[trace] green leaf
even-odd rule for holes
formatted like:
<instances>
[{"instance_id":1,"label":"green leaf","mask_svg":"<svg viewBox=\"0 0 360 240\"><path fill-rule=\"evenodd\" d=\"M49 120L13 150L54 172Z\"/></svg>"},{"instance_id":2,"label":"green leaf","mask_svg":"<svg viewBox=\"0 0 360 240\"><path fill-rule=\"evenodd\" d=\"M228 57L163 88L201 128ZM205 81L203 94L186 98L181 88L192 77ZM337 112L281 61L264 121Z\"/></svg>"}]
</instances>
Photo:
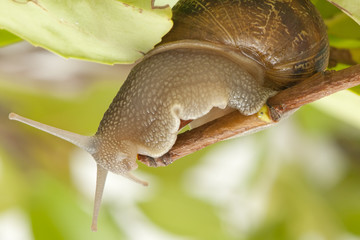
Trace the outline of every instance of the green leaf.
<instances>
[{"instance_id":1,"label":"green leaf","mask_svg":"<svg viewBox=\"0 0 360 240\"><path fill-rule=\"evenodd\" d=\"M329 36L330 45L338 48L342 48L351 49L360 48L360 26L352 18L341 12L335 14L330 18L324 20L327 26L327 32Z\"/></svg>"},{"instance_id":2,"label":"green leaf","mask_svg":"<svg viewBox=\"0 0 360 240\"><path fill-rule=\"evenodd\" d=\"M22 39L7 31L3 30L0 29L0 47L1 47L18 42L22 40Z\"/></svg>"},{"instance_id":3,"label":"green leaf","mask_svg":"<svg viewBox=\"0 0 360 240\"><path fill-rule=\"evenodd\" d=\"M326 20L326 24L328 27L328 34L334 36L341 38L350 39L355 39L360 40L360 25L359 25L350 18L344 14L340 13L333 17L332 19Z\"/></svg>"},{"instance_id":4,"label":"green leaf","mask_svg":"<svg viewBox=\"0 0 360 240\"><path fill-rule=\"evenodd\" d=\"M110 64L119 63L128 63L133 62L139 58L145 53L153 48L156 43L160 42L161 38L172 26L170 7L165 8L153 7L150 0L146 1L137 1L142 8L115 0L66 0L62 1L46 0L24 0L20 1L2 0L0 4L0 27L5 29L21 37L36 46L40 46L63 56Z\"/></svg>"},{"instance_id":5,"label":"green leaf","mask_svg":"<svg viewBox=\"0 0 360 240\"><path fill-rule=\"evenodd\" d=\"M355 93L360 96L360 85L355 87L354 87L350 89L349 90Z\"/></svg>"},{"instance_id":6,"label":"green leaf","mask_svg":"<svg viewBox=\"0 0 360 240\"><path fill-rule=\"evenodd\" d=\"M320 13L323 18L326 19L331 18L337 14L341 12L341 11L332 4L326 1L322 0L312 0L312 2Z\"/></svg>"},{"instance_id":7,"label":"green leaf","mask_svg":"<svg viewBox=\"0 0 360 240\"><path fill-rule=\"evenodd\" d=\"M330 45L337 48L344 48L349 49L360 48L360 39L348 39L334 36L330 35L329 36Z\"/></svg>"},{"instance_id":8,"label":"green leaf","mask_svg":"<svg viewBox=\"0 0 360 240\"><path fill-rule=\"evenodd\" d=\"M160 6L170 5L168 6L172 7L180 0L156 0L155 3L156 4Z\"/></svg>"},{"instance_id":9,"label":"green leaf","mask_svg":"<svg viewBox=\"0 0 360 240\"><path fill-rule=\"evenodd\" d=\"M336 6L349 16L360 25L360 4L355 2L359 2L358 1L350 0L327 0Z\"/></svg>"}]
</instances>

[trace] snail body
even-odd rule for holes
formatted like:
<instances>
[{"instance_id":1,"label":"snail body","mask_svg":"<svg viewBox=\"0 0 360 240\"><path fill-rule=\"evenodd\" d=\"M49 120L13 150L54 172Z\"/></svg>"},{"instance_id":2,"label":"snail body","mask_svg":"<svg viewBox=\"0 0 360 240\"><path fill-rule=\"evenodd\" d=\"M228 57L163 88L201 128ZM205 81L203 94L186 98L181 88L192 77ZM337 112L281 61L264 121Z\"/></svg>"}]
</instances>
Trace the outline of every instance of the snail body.
<instances>
[{"instance_id":1,"label":"snail body","mask_svg":"<svg viewBox=\"0 0 360 240\"><path fill-rule=\"evenodd\" d=\"M159 157L168 152L175 143L181 120L192 120L202 118L214 108L224 109L230 107L245 115L255 114L265 104L267 99L278 91L294 84L318 72L324 71L328 63L329 47L324 23L314 7L308 0L259 1L239 0L230 1L192 0L180 0L173 9L174 28L164 37L162 42L151 51L134 67L106 112L94 136L84 136L45 125L12 113L9 117L35 127L64 139L88 151L96 160L98 173L92 229L96 229L97 217L107 173L109 171L122 175L144 185L148 184L131 175L131 171L137 168L136 160L137 154Z\"/></svg>"}]
</instances>

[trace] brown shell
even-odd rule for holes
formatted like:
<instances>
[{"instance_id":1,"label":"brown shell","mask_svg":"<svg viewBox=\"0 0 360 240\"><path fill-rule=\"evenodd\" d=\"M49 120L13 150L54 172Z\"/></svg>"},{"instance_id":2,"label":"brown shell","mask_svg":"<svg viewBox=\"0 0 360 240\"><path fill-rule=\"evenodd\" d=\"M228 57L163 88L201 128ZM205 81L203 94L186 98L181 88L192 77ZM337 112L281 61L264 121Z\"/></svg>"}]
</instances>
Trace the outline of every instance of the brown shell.
<instances>
[{"instance_id":1,"label":"brown shell","mask_svg":"<svg viewBox=\"0 0 360 240\"><path fill-rule=\"evenodd\" d=\"M162 43L188 39L208 41L227 45L235 48L243 54L249 56L263 66L266 72L267 84L277 88L283 88L291 85L318 72L324 71L328 65L329 47L325 24L316 9L309 0L184 0L180 0L173 8L174 27L163 39Z\"/></svg>"}]
</instances>

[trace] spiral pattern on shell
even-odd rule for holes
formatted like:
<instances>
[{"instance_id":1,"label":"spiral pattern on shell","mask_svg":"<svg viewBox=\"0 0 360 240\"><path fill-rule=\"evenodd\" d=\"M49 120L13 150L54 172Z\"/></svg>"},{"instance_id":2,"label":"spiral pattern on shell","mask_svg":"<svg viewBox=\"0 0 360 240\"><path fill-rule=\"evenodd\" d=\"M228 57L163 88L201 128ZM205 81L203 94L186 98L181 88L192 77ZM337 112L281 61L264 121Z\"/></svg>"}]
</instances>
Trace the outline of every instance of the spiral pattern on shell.
<instances>
[{"instance_id":1,"label":"spiral pattern on shell","mask_svg":"<svg viewBox=\"0 0 360 240\"><path fill-rule=\"evenodd\" d=\"M265 85L277 89L285 88L314 74L325 70L328 64L329 50L329 45L324 22L316 9L309 0L264 0L260 1L248 0L180 0L173 8L174 27L163 39L162 44L182 40L195 40L206 41L227 46L254 60L264 67L265 73Z\"/></svg>"}]
</instances>

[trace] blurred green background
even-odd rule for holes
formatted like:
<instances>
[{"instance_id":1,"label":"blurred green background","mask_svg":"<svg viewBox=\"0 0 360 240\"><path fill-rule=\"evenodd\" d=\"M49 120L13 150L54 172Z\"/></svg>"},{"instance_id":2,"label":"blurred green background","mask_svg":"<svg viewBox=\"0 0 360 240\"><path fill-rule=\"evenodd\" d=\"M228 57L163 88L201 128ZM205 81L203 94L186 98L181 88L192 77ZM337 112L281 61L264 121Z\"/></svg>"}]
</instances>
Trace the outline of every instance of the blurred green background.
<instances>
[{"instance_id":1,"label":"blurred green background","mask_svg":"<svg viewBox=\"0 0 360 240\"><path fill-rule=\"evenodd\" d=\"M302 108L288 119L281 122L275 127L252 135L226 141L216 144L182 159L165 168L149 168L140 163L136 175L150 182L150 186L146 188L113 174L108 177L99 219L99 230L95 233L90 231L93 197L95 186L95 163L90 155L55 137L7 119L9 112L15 112L35 120L78 133L92 135L96 130L102 116L129 72L131 65L109 66L75 60L67 60L23 42L0 48L0 240L99 239L152 239L156 240L169 239L248 239L351 240L360 239L360 97L353 92L343 91ZM314 1L326 20L331 46L349 48L355 60L360 60L360 27L324 0ZM340 64L337 69L348 67Z\"/></svg>"}]
</instances>

